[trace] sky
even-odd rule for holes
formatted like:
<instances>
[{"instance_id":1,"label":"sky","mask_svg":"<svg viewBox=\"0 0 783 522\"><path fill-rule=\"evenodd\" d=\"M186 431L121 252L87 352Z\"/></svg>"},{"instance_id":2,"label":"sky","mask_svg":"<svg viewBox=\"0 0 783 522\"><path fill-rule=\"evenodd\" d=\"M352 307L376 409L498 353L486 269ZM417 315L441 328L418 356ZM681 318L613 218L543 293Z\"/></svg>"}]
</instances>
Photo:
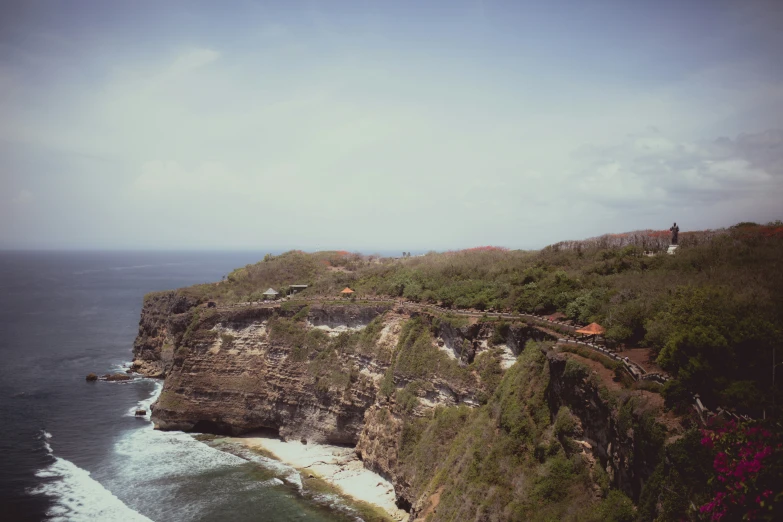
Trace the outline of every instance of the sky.
<instances>
[{"instance_id":1,"label":"sky","mask_svg":"<svg viewBox=\"0 0 783 522\"><path fill-rule=\"evenodd\" d=\"M443 250L485 245L535 249L559 241L641 229L666 229L676 220L683 231L727 226L742 221L769 222L783 217L783 2L777 0L639 1L317 1L135 2L6 0L0 3L0 249L197 249L405 251Z\"/></svg>"}]
</instances>

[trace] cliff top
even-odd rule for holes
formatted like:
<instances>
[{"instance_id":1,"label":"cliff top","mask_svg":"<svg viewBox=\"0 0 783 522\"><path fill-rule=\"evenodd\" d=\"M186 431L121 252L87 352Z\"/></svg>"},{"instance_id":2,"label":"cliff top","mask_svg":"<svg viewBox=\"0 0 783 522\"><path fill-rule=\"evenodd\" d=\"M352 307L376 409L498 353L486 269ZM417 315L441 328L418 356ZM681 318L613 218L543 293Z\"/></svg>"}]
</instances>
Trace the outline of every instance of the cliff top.
<instances>
[{"instance_id":1,"label":"cliff top","mask_svg":"<svg viewBox=\"0 0 783 522\"><path fill-rule=\"evenodd\" d=\"M515 311L542 314L559 313L580 324L597 322L606 328L606 340L618 346L649 347L660 366L679 379L675 382L700 393L711 403L728 405L759 414L772 404L772 393L769 362L783 328L783 294L783 227L776 223L767 225L741 224L727 229L680 234L680 247L675 256L662 253L669 240L653 231L604 236L579 242L559 243L534 252L489 247L392 259L338 251L308 253L293 250L232 271L222 282L190 287L177 291L191 302L215 301L229 303L263 300L264 289L307 283L299 297L339 296L342 289L350 287L360 301L363 296L386 296L450 308Z\"/></svg>"}]
</instances>

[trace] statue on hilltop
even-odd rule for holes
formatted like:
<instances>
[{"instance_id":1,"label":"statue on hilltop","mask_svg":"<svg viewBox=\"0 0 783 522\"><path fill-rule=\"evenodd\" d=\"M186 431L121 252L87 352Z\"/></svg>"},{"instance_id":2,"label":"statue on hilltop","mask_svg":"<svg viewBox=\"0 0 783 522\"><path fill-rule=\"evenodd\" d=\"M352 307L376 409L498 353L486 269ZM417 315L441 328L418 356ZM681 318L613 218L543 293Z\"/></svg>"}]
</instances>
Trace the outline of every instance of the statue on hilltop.
<instances>
[{"instance_id":1,"label":"statue on hilltop","mask_svg":"<svg viewBox=\"0 0 783 522\"><path fill-rule=\"evenodd\" d=\"M672 232L671 243L671 245L678 245L678 238L679 228L676 223L675 221L673 225L669 230Z\"/></svg>"}]
</instances>

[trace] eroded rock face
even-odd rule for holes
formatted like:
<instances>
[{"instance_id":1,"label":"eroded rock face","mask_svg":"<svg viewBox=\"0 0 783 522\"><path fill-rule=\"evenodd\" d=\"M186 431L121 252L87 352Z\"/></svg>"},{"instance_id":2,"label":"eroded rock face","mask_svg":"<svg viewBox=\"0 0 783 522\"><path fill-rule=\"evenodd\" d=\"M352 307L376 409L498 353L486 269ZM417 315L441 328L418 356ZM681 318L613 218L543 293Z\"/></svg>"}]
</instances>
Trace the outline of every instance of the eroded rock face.
<instances>
[{"instance_id":1,"label":"eroded rock face","mask_svg":"<svg viewBox=\"0 0 783 522\"><path fill-rule=\"evenodd\" d=\"M399 446L404 423L402 417L394 412L395 408L388 402L374 404L365 414L364 425L356 447L356 454L363 460L365 467L387 479L393 483L398 507L403 509L410 510L412 493L410 489L410 485L400 474L397 466L398 462Z\"/></svg>"},{"instance_id":2,"label":"eroded rock face","mask_svg":"<svg viewBox=\"0 0 783 522\"><path fill-rule=\"evenodd\" d=\"M163 377L170 367L173 361L174 347L176 340L185 330L189 316L188 312L198 305L197 300L179 295L174 291L153 293L144 300L138 332L133 348L134 358L132 369L146 376L153 377Z\"/></svg>"},{"instance_id":3,"label":"eroded rock face","mask_svg":"<svg viewBox=\"0 0 783 522\"><path fill-rule=\"evenodd\" d=\"M595 382L582 376L569 375L566 371L566 357L548 350L546 354L550 369L550 382L547 395L551 411L557 412L560 406L567 406L580 421L585 440L589 443L594 457L599 460L609 476L611 482L631 498L638 501L642 489L647 478L651 476L657 463L656 454L646 451L648 434L634 433L632 426L640 417L640 411L632 408L628 410L625 425L621 422L617 411L601 393ZM644 442L640 445L639 438Z\"/></svg>"},{"instance_id":4,"label":"eroded rock face","mask_svg":"<svg viewBox=\"0 0 783 522\"><path fill-rule=\"evenodd\" d=\"M446 321L441 321L438 327L438 336L443 345L443 349L451 352L454 358L460 359L465 364L472 362L478 354L485 350L489 349L489 339L494 335L495 323L479 323L456 327ZM556 338L538 329L524 325L509 325L503 332L504 343L500 346L508 351L508 355L511 360L520 354L528 340L542 341L546 340L555 341Z\"/></svg>"},{"instance_id":5,"label":"eroded rock face","mask_svg":"<svg viewBox=\"0 0 783 522\"><path fill-rule=\"evenodd\" d=\"M320 381L308 368L308 361L297 357L295 352L297 348L284 340L272 341L267 330L268 322L275 314L291 316L297 311L254 307L226 310L194 306L181 313L172 313L183 309L184 305L177 299L169 297L146 304L135 349L136 359L134 365L139 371L166 376L164 387L153 413L153 421L162 429L239 434L263 428L277 430L281 436L320 442L355 444L363 424L364 411L375 401L376 383L373 376L385 371L385 366L352 355L339 361L333 370L352 376L347 383L336 386ZM385 308L332 306L328 311L314 306L307 319L360 328L382 313Z\"/></svg>"},{"instance_id":6,"label":"eroded rock face","mask_svg":"<svg viewBox=\"0 0 783 522\"><path fill-rule=\"evenodd\" d=\"M308 321L315 326L325 326L331 328L347 327L348 328L358 328L363 327L370 323L378 314L379 308L375 307L346 305L336 306L311 306L308 315Z\"/></svg>"},{"instance_id":7,"label":"eroded rock face","mask_svg":"<svg viewBox=\"0 0 783 522\"><path fill-rule=\"evenodd\" d=\"M261 429L276 430L283 438L354 445L365 466L392 481L399 506L409 510L420 503L398 464L399 445L407 417L426 417L435 406L476 405L474 385L451 383L437 375L416 391L419 400L411 410L396 403L394 392L388 398L379 392L403 326L412 315L401 310L352 304L310 307L302 324L311 329L329 329L322 336L344 329L361 329L381 315L383 324L373 350L346 353L329 362L329 370L351 376L340 387L319 379L309 366L311 359L299 357L297 343L269 334L276 316L292 318L299 310L277 307L211 308L171 293L157 294L145 301L134 351L134 369L146 375L166 377L161 397L152 409L152 418L158 428L231 434L239 434ZM551 375L547 396L552 413L565 404L580 421L586 446L619 486L636 499L645 478L653 471L635 448L633 432L620 433L616 414L589 379L566 376L564 357L548 351L547 357ZM471 345L471 352L456 355L464 365L486 347L494 329L490 323L454 327L443 323L434 332L434 345L440 349ZM510 325L503 335L503 347L512 358L522 351L528 339L542 340L547 334L523 325ZM396 378L393 383L398 391L409 383Z\"/></svg>"}]
</instances>

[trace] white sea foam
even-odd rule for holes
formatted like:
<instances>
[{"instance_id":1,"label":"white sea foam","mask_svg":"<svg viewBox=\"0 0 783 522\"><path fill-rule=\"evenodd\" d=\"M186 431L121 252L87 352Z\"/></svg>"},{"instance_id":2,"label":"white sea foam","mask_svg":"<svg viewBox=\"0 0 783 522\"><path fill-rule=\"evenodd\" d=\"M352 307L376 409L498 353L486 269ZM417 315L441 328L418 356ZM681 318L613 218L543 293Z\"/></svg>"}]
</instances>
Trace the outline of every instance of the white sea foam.
<instances>
[{"instance_id":1,"label":"white sea foam","mask_svg":"<svg viewBox=\"0 0 783 522\"><path fill-rule=\"evenodd\" d=\"M44 430L41 435L43 442L44 447L51 456L52 452L52 448L49 443L48 440L52 437L51 433L48 432Z\"/></svg>"},{"instance_id":2,"label":"white sea foam","mask_svg":"<svg viewBox=\"0 0 783 522\"><path fill-rule=\"evenodd\" d=\"M155 387L150 397L139 401L136 406L132 407L126 412L126 416L136 416L135 414L137 410L145 410L147 414L143 417L149 420L150 418L151 411L150 407L157 399L159 397L163 387L163 381L159 380L154 380ZM144 382L149 379L140 379L135 382Z\"/></svg>"},{"instance_id":3,"label":"white sea foam","mask_svg":"<svg viewBox=\"0 0 783 522\"><path fill-rule=\"evenodd\" d=\"M29 492L33 494L52 497L53 505L46 514L51 520L79 522L96 520L107 521L129 522L144 521L151 522L150 519L130 508L90 476L90 472L79 467L67 460L54 456L48 441L53 436L44 430L42 437L44 447L54 460L51 465L37 472L36 476L45 481Z\"/></svg>"},{"instance_id":4,"label":"white sea foam","mask_svg":"<svg viewBox=\"0 0 783 522\"><path fill-rule=\"evenodd\" d=\"M154 430L148 414L141 426L126 432L116 441L111 458L92 474L69 461L52 455L54 463L38 472L42 484L30 492L51 497L55 503L48 515L55 521L148 521L152 519L162 521L195 520L205 513L218 511L232 504L230 499L267 498L262 490L281 487L284 482L302 488L302 482L298 472L289 466L253 453L251 458L242 457L213 448L182 432L167 432ZM273 471L279 477L261 481L251 480L241 466L248 466L250 461ZM162 381L154 381L154 389L148 398L140 401L127 415L135 414L135 409L148 409L159 396L163 385ZM42 432L41 440L51 455L50 434Z\"/></svg>"},{"instance_id":5,"label":"white sea foam","mask_svg":"<svg viewBox=\"0 0 783 522\"><path fill-rule=\"evenodd\" d=\"M149 422L145 427L128 432L114 445L114 453L117 459L122 462L121 472L106 478L105 485L111 490L121 492L124 498L134 498L141 499L142 504L153 518L164 520L186 520L198 518L199 513L242 489L262 489L276 484L250 481L239 483L230 477L233 469L247 464L247 460L215 449L196 440L188 434L181 432L155 430ZM150 405L161 395L163 381L155 381L155 387L149 398L140 401L127 415L135 415L136 409L145 409L149 420ZM192 483L200 475L205 476L204 483L208 485L209 494L182 493L180 488ZM188 500L172 506L170 499L184 494Z\"/></svg>"},{"instance_id":6,"label":"white sea foam","mask_svg":"<svg viewBox=\"0 0 783 522\"><path fill-rule=\"evenodd\" d=\"M221 505L230 497L244 491L264 489L274 484L246 480L234 472L241 466L247 465L248 461L237 456L217 450L196 440L186 433L157 431L150 426L132 431L117 442L114 448L115 457L122 462L121 472L106 478L105 483L110 490L121 492L124 498L139 500L151 517L162 520L195 520L202 513ZM203 484L198 491L192 489L193 484ZM181 499L175 504L170 503L172 498Z\"/></svg>"}]
</instances>

